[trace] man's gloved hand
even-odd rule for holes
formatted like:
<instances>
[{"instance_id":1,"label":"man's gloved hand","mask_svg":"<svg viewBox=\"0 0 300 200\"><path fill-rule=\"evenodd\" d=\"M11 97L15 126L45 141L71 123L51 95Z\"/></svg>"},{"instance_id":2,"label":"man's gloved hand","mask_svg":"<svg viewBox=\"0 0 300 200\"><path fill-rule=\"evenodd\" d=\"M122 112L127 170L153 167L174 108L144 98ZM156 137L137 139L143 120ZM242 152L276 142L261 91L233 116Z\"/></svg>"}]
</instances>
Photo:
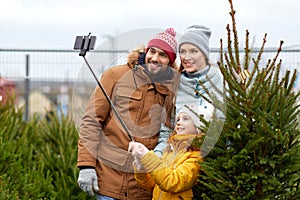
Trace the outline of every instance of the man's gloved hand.
<instances>
[{"instance_id":1,"label":"man's gloved hand","mask_svg":"<svg viewBox=\"0 0 300 200\"><path fill-rule=\"evenodd\" d=\"M148 152L150 151L141 143L137 142L131 142L129 143L128 152L130 152L133 156L134 157L140 159Z\"/></svg>"},{"instance_id":2,"label":"man's gloved hand","mask_svg":"<svg viewBox=\"0 0 300 200\"><path fill-rule=\"evenodd\" d=\"M94 191L98 191L99 190L98 186L98 182L96 173L95 169L81 169L79 175L78 180L78 184L81 189L89 195L92 196L94 196Z\"/></svg>"}]
</instances>

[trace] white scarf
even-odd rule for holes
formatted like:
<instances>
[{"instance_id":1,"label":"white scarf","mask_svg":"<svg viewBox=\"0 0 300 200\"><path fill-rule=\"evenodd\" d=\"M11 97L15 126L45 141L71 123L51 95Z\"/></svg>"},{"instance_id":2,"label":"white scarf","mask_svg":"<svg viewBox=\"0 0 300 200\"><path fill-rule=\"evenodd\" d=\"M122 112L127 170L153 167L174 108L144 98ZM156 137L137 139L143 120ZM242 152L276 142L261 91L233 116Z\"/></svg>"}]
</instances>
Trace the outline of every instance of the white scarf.
<instances>
[{"instance_id":1,"label":"white scarf","mask_svg":"<svg viewBox=\"0 0 300 200\"><path fill-rule=\"evenodd\" d=\"M192 104L198 106L205 106L205 104L210 104L206 100L195 92L196 91L201 94L205 95L209 99L210 99L204 88L199 84L199 80L204 85L209 92L215 94L213 95L219 96L217 91L215 90L214 86L219 89L219 90L223 91L223 77L218 67L212 66L208 66L203 69L199 71L192 73L183 72L180 77L180 82L177 94L176 105L176 113L185 105L190 105ZM214 85L210 84L212 83L215 84ZM210 105L206 107L211 107Z\"/></svg>"}]
</instances>

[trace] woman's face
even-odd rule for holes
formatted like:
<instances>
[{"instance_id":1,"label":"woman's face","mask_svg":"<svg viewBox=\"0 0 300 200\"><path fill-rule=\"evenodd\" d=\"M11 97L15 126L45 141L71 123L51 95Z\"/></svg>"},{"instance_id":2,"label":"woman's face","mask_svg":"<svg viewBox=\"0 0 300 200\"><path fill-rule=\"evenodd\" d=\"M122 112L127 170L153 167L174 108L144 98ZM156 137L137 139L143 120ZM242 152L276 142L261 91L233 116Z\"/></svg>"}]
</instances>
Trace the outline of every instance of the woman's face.
<instances>
[{"instance_id":1,"label":"woman's face","mask_svg":"<svg viewBox=\"0 0 300 200\"><path fill-rule=\"evenodd\" d=\"M201 51L201 50L194 45L187 43L185 43L181 45L179 51L181 63L184 68L186 71L187 72L194 72L202 69L206 67L206 60L205 56Z\"/></svg>"},{"instance_id":2,"label":"woman's face","mask_svg":"<svg viewBox=\"0 0 300 200\"><path fill-rule=\"evenodd\" d=\"M198 131L192 119L187 113L183 112L182 112L180 113L179 113L176 119L176 123L175 130L177 133L178 134L197 134L198 132Z\"/></svg>"}]
</instances>

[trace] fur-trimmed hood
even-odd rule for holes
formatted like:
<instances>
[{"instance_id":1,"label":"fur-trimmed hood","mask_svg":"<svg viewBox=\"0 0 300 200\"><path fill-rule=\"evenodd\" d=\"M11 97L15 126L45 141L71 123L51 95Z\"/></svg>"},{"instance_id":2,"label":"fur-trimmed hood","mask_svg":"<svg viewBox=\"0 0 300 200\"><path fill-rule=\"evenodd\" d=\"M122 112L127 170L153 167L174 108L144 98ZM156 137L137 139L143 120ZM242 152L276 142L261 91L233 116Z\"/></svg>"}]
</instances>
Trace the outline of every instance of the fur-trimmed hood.
<instances>
[{"instance_id":1,"label":"fur-trimmed hood","mask_svg":"<svg viewBox=\"0 0 300 200\"><path fill-rule=\"evenodd\" d=\"M141 53L146 53L146 51L145 46L141 46L137 48L132 50L128 55L127 57L128 63L130 67L133 67L138 64L138 60L140 56Z\"/></svg>"}]
</instances>

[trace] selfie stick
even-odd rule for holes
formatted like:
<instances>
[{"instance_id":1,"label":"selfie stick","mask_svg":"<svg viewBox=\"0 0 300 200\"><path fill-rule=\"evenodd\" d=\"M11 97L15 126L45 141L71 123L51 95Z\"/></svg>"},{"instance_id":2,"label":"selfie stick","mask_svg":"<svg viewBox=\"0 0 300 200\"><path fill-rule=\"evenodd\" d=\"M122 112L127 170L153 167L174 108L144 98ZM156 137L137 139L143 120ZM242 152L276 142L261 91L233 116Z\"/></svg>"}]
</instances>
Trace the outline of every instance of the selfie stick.
<instances>
[{"instance_id":1,"label":"selfie stick","mask_svg":"<svg viewBox=\"0 0 300 200\"><path fill-rule=\"evenodd\" d=\"M82 56L89 69L90 70L98 85L101 89L106 98L117 117L127 134L131 141L133 141L132 136L131 138L130 132L125 123L118 112L115 107L105 90L101 83L99 81L91 67L85 57L87 51L95 49L94 48L95 43L96 39L96 36L91 36L90 34L92 33L90 33L86 36L76 36L76 40L74 46L74 50L76 50L80 49L80 50L79 56Z\"/></svg>"}]
</instances>

